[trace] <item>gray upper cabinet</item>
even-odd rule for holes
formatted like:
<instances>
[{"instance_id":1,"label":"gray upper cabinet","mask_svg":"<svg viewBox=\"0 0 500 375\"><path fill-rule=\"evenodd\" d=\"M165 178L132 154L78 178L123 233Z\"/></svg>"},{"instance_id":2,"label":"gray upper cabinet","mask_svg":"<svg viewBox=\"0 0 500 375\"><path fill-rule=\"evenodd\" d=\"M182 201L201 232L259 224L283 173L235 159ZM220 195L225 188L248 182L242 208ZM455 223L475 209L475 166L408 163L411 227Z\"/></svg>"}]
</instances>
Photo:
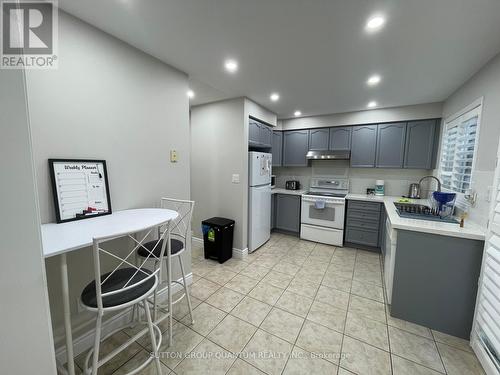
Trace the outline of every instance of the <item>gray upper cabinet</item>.
<instances>
[{"instance_id":1,"label":"gray upper cabinet","mask_svg":"<svg viewBox=\"0 0 500 375\"><path fill-rule=\"evenodd\" d=\"M249 144L254 145L258 145L260 142L260 125L257 121L250 120L249 123Z\"/></svg>"},{"instance_id":2,"label":"gray upper cabinet","mask_svg":"<svg viewBox=\"0 0 500 375\"><path fill-rule=\"evenodd\" d=\"M319 151L322 150L328 150L329 146L329 136L330 132L328 128L324 129L309 129L309 150Z\"/></svg>"},{"instance_id":3,"label":"gray upper cabinet","mask_svg":"<svg viewBox=\"0 0 500 375\"><path fill-rule=\"evenodd\" d=\"M307 166L307 162L306 155L309 149L309 130L296 130L294 131L287 131L283 132L283 166Z\"/></svg>"},{"instance_id":4,"label":"gray upper cabinet","mask_svg":"<svg viewBox=\"0 0 500 375\"><path fill-rule=\"evenodd\" d=\"M272 145L272 137L273 131L271 127L263 124L261 124L260 129L260 140L261 144L265 147L271 147Z\"/></svg>"},{"instance_id":5,"label":"gray upper cabinet","mask_svg":"<svg viewBox=\"0 0 500 375\"><path fill-rule=\"evenodd\" d=\"M406 123L390 123L386 124L378 124L377 147L376 167L381 168L403 168L405 145Z\"/></svg>"},{"instance_id":6,"label":"gray upper cabinet","mask_svg":"<svg viewBox=\"0 0 500 375\"><path fill-rule=\"evenodd\" d=\"M272 133L273 131L271 127L264 124L256 120L250 119L249 122L249 145L256 147L271 148L272 144Z\"/></svg>"},{"instance_id":7,"label":"gray upper cabinet","mask_svg":"<svg viewBox=\"0 0 500 375\"><path fill-rule=\"evenodd\" d=\"M406 151L404 161L404 168L423 169L432 169L434 156L436 149L435 145L436 125L437 120L425 120L423 121L416 121L408 122L407 126L406 145Z\"/></svg>"},{"instance_id":8,"label":"gray upper cabinet","mask_svg":"<svg viewBox=\"0 0 500 375\"><path fill-rule=\"evenodd\" d=\"M359 126L354 126L352 129L351 154L350 163L351 167L374 167L376 160L377 133L378 125L363 125Z\"/></svg>"},{"instance_id":9,"label":"gray upper cabinet","mask_svg":"<svg viewBox=\"0 0 500 375\"><path fill-rule=\"evenodd\" d=\"M351 150L351 141L352 127L333 127L335 128L330 128L329 147L330 150Z\"/></svg>"},{"instance_id":10,"label":"gray upper cabinet","mask_svg":"<svg viewBox=\"0 0 500 375\"><path fill-rule=\"evenodd\" d=\"M273 166L308 166L306 155L309 150L316 151L330 150L335 151L351 150L350 167L375 168L392 168L431 169L435 168L437 154L439 142L439 119L404 122L326 128L306 129L287 131L274 131L269 127L257 121L251 120L249 130L250 145L263 148L269 148L272 144Z\"/></svg>"},{"instance_id":11,"label":"gray upper cabinet","mask_svg":"<svg viewBox=\"0 0 500 375\"><path fill-rule=\"evenodd\" d=\"M272 138L272 165L275 166L281 166L282 164L282 154L283 136L283 132L279 131L273 131Z\"/></svg>"}]
</instances>

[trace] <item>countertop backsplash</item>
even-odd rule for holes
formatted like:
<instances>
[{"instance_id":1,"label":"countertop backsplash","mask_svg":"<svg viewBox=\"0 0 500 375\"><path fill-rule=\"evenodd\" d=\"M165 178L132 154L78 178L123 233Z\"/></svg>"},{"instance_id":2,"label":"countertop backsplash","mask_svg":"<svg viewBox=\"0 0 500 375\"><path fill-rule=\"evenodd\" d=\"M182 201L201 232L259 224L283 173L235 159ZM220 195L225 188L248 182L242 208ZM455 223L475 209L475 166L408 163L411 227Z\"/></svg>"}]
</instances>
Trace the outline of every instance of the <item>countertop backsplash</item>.
<instances>
[{"instance_id":1,"label":"countertop backsplash","mask_svg":"<svg viewBox=\"0 0 500 375\"><path fill-rule=\"evenodd\" d=\"M385 195L399 196L408 194L408 188L410 183L418 182L422 177L433 173L429 170L399 169L363 168L349 168L349 161L343 160L337 160L335 161L312 161L310 167L273 167L273 173L277 179L276 183L278 187L285 187L285 181L290 180L299 180L301 185L301 189L308 190L310 186L310 181L312 177L326 176L331 177L348 178L350 182L350 192L356 194L366 194L366 188L374 187L376 179L383 179L385 182Z\"/></svg>"}]
</instances>

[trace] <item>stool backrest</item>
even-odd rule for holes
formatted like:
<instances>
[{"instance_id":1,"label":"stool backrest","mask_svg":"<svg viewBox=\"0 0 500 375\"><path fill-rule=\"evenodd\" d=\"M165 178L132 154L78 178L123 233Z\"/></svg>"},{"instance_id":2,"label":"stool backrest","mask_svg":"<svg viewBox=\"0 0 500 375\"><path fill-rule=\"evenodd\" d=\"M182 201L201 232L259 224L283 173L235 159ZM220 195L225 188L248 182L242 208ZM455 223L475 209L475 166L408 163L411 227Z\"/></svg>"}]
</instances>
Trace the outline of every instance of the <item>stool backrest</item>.
<instances>
[{"instance_id":1,"label":"stool backrest","mask_svg":"<svg viewBox=\"0 0 500 375\"><path fill-rule=\"evenodd\" d=\"M179 214L178 217L171 222L170 229L172 238L180 239L186 245L186 240L189 236L190 227L194 206L195 201L166 198L161 198L161 208L173 210Z\"/></svg>"},{"instance_id":2,"label":"stool backrest","mask_svg":"<svg viewBox=\"0 0 500 375\"><path fill-rule=\"evenodd\" d=\"M155 246L149 249L143 245L150 241L151 235L159 227L155 225L151 227L143 228L139 231L121 233L117 235L100 237L93 239L93 253L97 306L99 310L103 310L103 299L109 296L125 293L129 290L156 277L161 281L161 267L156 266L163 263L164 254L170 254L170 228L171 220L159 224L164 229L156 242ZM103 243L120 238L127 238L132 240L134 245L130 252L124 257L103 248ZM103 287L112 277L118 271L123 268L131 268L135 270L129 278L112 290L107 292L102 292ZM117 264L111 272L104 277L101 268L101 261L104 257L111 258ZM140 263L135 265L134 255L140 246L148 252L148 256L140 259ZM158 246L161 247L160 255L156 256L154 252ZM155 264L151 270L151 263ZM154 260L154 262L147 262L150 260ZM139 236L140 239L135 238Z\"/></svg>"}]
</instances>

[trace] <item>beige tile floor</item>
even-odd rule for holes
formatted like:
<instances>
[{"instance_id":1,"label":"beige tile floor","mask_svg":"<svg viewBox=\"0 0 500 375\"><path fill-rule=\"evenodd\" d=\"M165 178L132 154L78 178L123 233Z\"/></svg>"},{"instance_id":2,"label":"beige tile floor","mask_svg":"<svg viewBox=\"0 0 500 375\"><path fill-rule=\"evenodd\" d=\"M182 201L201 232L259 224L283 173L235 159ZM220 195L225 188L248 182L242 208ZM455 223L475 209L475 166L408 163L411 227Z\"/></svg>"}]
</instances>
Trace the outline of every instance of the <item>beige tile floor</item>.
<instances>
[{"instance_id":1,"label":"beige tile floor","mask_svg":"<svg viewBox=\"0 0 500 375\"><path fill-rule=\"evenodd\" d=\"M185 301L174 308L174 345L168 349L163 343L161 360L165 374L226 374L230 375L275 374L291 375L296 374L335 374L344 375L361 374L428 375L448 374L453 375L484 374L467 341L390 317L385 301L380 260L378 254L350 248L339 248L318 244L279 234L273 234L269 242L244 260L232 259L221 265L213 261L205 260L200 245L194 244L192 255L193 284L190 292L194 309L195 324L191 325ZM143 339L109 363L100 374L124 374L148 355L147 340ZM103 354L124 337L126 330L108 338L102 348ZM154 366L150 365L142 374L156 374ZM77 358L77 365L82 366L83 355Z\"/></svg>"}]
</instances>

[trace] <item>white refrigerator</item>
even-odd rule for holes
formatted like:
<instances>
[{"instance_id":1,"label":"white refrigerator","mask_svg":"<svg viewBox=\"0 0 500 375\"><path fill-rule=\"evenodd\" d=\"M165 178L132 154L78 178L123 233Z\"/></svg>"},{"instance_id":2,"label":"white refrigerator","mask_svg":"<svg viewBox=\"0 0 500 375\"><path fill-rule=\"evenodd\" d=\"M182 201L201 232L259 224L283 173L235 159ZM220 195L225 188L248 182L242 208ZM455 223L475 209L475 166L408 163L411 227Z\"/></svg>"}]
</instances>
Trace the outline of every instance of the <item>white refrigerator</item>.
<instances>
[{"instance_id":1,"label":"white refrigerator","mask_svg":"<svg viewBox=\"0 0 500 375\"><path fill-rule=\"evenodd\" d=\"M271 183L272 155L269 153L265 153L253 151L249 153L249 188L248 237L248 248L249 252L253 252L269 240L271 227Z\"/></svg>"}]
</instances>

